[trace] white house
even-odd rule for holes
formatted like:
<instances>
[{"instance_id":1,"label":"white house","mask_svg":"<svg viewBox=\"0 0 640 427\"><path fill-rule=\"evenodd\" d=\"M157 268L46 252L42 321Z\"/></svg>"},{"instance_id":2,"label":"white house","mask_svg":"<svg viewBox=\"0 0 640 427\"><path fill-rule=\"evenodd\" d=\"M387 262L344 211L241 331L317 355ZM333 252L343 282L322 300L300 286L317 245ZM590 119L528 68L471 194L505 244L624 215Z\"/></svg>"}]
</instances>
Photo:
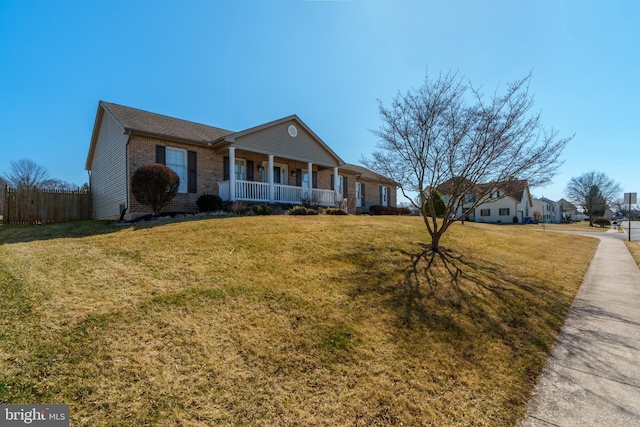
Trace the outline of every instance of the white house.
<instances>
[{"instance_id":1,"label":"white house","mask_svg":"<svg viewBox=\"0 0 640 427\"><path fill-rule=\"evenodd\" d=\"M533 198L532 200L533 204L532 213L533 218L545 223L558 223L562 222L562 207L560 203L543 197L541 198Z\"/></svg>"},{"instance_id":2,"label":"white house","mask_svg":"<svg viewBox=\"0 0 640 427\"><path fill-rule=\"evenodd\" d=\"M465 215L465 220L478 222L497 223L524 223L532 214L532 202L527 180L512 180L498 183L478 184L472 187L472 191L464 195L464 205L455 213L459 218L479 200L482 202L470 212ZM446 204L453 202L450 189L454 180L450 180L437 187Z\"/></svg>"}]
</instances>

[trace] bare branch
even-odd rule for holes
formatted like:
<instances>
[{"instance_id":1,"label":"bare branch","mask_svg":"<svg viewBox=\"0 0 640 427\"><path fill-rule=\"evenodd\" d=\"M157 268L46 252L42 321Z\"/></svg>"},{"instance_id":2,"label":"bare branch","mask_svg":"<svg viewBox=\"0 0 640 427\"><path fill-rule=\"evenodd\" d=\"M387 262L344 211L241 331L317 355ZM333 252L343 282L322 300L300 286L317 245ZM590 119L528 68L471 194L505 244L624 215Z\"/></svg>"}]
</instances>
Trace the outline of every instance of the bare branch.
<instances>
[{"instance_id":1,"label":"bare branch","mask_svg":"<svg viewBox=\"0 0 640 427\"><path fill-rule=\"evenodd\" d=\"M471 202L464 197L473 193L478 184L492 183L494 191L512 184L514 180L526 180L532 186L548 183L562 164L560 157L564 148L571 138L559 138L556 130L542 128L540 113L531 113L533 98L529 93L530 74L507 85L504 92L495 91L489 99L470 84L465 84L456 74L448 73L433 80L427 75L421 87L395 96L388 107L379 101L379 113L383 124L372 132L380 140L371 159L362 159L365 165L397 182L403 194L418 193L419 198L410 202L422 212L426 226L432 238L432 248L437 251L439 238L455 219L467 214L484 201L480 198ZM439 224L431 214L434 208L425 196L431 189L438 188L444 183L448 184L448 201L443 220Z\"/></svg>"}]
</instances>

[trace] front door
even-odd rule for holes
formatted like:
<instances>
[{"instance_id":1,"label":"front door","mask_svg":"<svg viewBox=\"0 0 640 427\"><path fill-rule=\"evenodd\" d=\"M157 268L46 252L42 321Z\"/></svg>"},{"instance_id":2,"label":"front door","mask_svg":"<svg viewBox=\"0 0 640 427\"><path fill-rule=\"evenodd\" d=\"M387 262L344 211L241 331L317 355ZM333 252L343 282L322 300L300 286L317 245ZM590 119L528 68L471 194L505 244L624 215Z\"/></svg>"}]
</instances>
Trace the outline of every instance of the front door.
<instances>
[{"instance_id":1,"label":"front door","mask_svg":"<svg viewBox=\"0 0 640 427\"><path fill-rule=\"evenodd\" d=\"M274 179L274 184L282 184L287 185L287 177L288 169L286 164L282 164L274 163L273 169ZM267 183L268 181L268 176L266 172L268 169L268 162L263 162L262 182Z\"/></svg>"}]
</instances>

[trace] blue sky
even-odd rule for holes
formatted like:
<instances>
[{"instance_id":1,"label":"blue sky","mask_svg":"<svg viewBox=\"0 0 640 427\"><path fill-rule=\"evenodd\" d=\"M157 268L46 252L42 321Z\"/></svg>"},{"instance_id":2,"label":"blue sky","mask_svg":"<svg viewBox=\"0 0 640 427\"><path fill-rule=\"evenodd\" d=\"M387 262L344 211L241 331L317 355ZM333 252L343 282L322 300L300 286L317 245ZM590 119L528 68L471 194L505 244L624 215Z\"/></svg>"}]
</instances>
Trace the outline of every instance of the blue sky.
<instances>
[{"instance_id":1,"label":"blue sky","mask_svg":"<svg viewBox=\"0 0 640 427\"><path fill-rule=\"evenodd\" d=\"M563 154L565 164L551 186L531 189L534 195L557 199L564 197L564 189L570 178L592 170L602 171L621 184L623 192L640 192L637 172L640 155L638 124L640 92L640 1L436 1L424 0L298 1L294 0L79 1L0 0L0 172L7 170L11 160L30 158L48 169L51 176L81 185L88 180L84 165L99 99L236 131L295 113L347 162L356 163L374 150L377 140L370 130L380 127L377 99L387 103L394 94L422 84L427 68L432 75L451 70L489 91L534 71L530 89L545 126L557 128L562 136L576 135Z\"/></svg>"}]
</instances>

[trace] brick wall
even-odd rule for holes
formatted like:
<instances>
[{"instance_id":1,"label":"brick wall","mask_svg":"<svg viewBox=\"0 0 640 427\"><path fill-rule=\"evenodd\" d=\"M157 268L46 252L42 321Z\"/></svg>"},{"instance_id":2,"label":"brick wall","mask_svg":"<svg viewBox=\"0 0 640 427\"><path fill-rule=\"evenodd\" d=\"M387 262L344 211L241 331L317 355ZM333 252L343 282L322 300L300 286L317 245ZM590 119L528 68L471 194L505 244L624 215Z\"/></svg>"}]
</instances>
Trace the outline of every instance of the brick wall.
<instances>
[{"instance_id":1,"label":"brick wall","mask_svg":"<svg viewBox=\"0 0 640 427\"><path fill-rule=\"evenodd\" d=\"M132 137L128 149L129 186L131 181L131 177L137 168L147 164L156 163L156 145L173 147L197 152L197 193L180 193L162 210L166 212L197 212L196 200L201 194L212 194L219 195L218 182L224 181L224 157L229 155L225 149L220 154L205 146L198 146L174 142L156 138L137 136ZM236 150L235 158L253 161L254 165L253 177L255 181L262 181L262 175L267 171L259 171L258 167L266 163L268 159L267 155L241 150ZM287 179L287 185L296 185L296 177L291 174L298 169L304 169L308 168L308 163L275 157L274 163L286 164L288 168ZM331 189L331 177L334 172L333 168L323 168L313 164L313 170L317 173L318 189ZM366 205L362 210L368 212L368 206L379 204L379 183L364 181L366 185L365 200ZM356 213L355 202L355 196L357 176L339 170L339 174L348 177L348 208L350 213ZM150 212L149 207L142 205L131 194L129 210L134 216ZM390 206L396 206L396 200L395 189L390 186Z\"/></svg>"},{"instance_id":2,"label":"brick wall","mask_svg":"<svg viewBox=\"0 0 640 427\"><path fill-rule=\"evenodd\" d=\"M222 181L223 175L223 156L217 154L210 148L178 143L160 139L138 136L134 136L130 142L128 149L129 184L131 181L131 177L137 168L144 165L156 162L155 155L155 145L174 147L196 152L197 184L197 193L179 193L162 211L169 212L177 211L182 212L197 212L196 200L201 194L218 194L218 181ZM139 204L131 194L129 204L131 213L146 213L150 212L149 207Z\"/></svg>"}]
</instances>

